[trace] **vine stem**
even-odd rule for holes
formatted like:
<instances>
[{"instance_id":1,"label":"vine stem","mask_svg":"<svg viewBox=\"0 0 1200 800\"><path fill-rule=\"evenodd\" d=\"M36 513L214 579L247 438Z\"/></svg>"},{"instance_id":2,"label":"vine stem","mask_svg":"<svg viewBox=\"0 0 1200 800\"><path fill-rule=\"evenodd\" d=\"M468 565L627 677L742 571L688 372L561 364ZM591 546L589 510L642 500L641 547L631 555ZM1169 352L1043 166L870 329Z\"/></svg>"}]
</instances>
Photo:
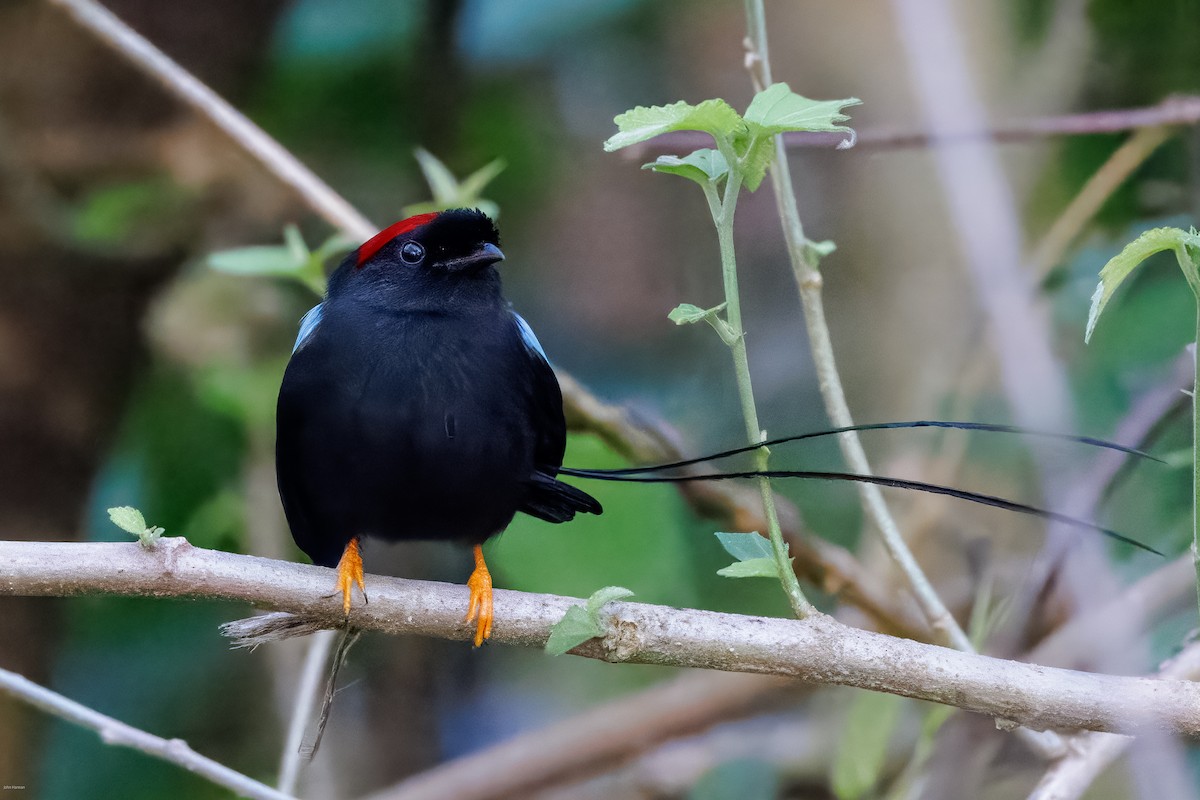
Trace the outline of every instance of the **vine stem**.
<instances>
[{"instance_id":1,"label":"vine stem","mask_svg":"<svg viewBox=\"0 0 1200 800\"><path fill-rule=\"evenodd\" d=\"M724 201L718 199L716 188L711 182L704 184L705 195L718 233L726 305L725 321L732 332L728 342L733 358L739 395L749 444L761 442L764 437L759 421L753 390L740 306L740 294L733 237L733 225L737 200L743 177L736 167L736 158L731 151L725 154L731 168L726 182ZM817 612L805 596L792 566L787 545L784 540L769 478L759 478L757 482L762 500L771 546L780 580L795 616L802 619ZM768 467L769 450L763 446L754 452L756 469L765 471ZM721 150L732 150L722 143Z\"/></svg>"},{"instance_id":2,"label":"vine stem","mask_svg":"<svg viewBox=\"0 0 1200 800\"><path fill-rule=\"evenodd\" d=\"M1200 293L1197 293L1197 327L1196 331L1197 341L1194 351L1195 366L1196 372L1193 383L1192 400L1193 422L1193 534L1192 553L1196 574L1197 605L1200 609L1200 437L1200 403L1197 399L1200 395Z\"/></svg>"}]
</instances>

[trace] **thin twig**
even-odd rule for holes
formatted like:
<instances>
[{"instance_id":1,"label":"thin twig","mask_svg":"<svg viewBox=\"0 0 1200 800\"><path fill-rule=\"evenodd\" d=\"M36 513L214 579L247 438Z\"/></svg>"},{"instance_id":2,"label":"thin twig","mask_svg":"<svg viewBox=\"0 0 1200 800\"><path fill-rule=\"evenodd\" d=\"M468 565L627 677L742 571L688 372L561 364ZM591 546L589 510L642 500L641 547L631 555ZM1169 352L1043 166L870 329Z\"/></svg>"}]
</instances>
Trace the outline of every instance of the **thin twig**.
<instances>
[{"instance_id":1,"label":"thin twig","mask_svg":"<svg viewBox=\"0 0 1200 800\"><path fill-rule=\"evenodd\" d=\"M158 82L171 94L209 121L262 164L269 172L295 191L319 216L351 237L365 239L373 235L378 229L291 153L207 86L100 4L92 0L46 0L68 14L71 19Z\"/></svg>"},{"instance_id":2,"label":"thin twig","mask_svg":"<svg viewBox=\"0 0 1200 800\"><path fill-rule=\"evenodd\" d=\"M572 650L572 654L617 663L646 663L785 676L809 683L853 686L948 704L1033 728L1089 729L1128 733L1157 729L1200 736L1200 684L1083 673L970 654L851 628L821 614L802 620L768 618L630 603L611 603L602 614L607 633ZM263 615L228 627L249 638L269 629L273 638L345 624L340 604L327 596L333 570L191 547L185 540L167 538L148 551L135 543L68 543L0 541L0 595L65 596L87 594L199 597L240 601L287 612ZM371 576L371 603L351 610L355 628L469 641L474 629L462 621L468 598L466 586ZM583 601L572 598L496 590L493 643L541 648L568 608Z\"/></svg>"},{"instance_id":3,"label":"thin twig","mask_svg":"<svg viewBox=\"0 0 1200 800\"><path fill-rule=\"evenodd\" d=\"M181 739L165 739L141 730L96 711L10 671L0 669L0 690L47 713L96 732L105 744L134 749L151 756L177 765L241 796L266 800L289 800L292 796L272 788L195 752Z\"/></svg>"},{"instance_id":4,"label":"thin twig","mask_svg":"<svg viewBox=\"0 0 1200 800\"><path fill-rule=\"evenodd\" d=\"M1088 732L1075 735L1068 740L1067 755L1055 762L1047 771L1038 785L1029 796L1029 800L1073 800L1083 795L1094 780L1131 745L1133 737L1109 733ZM1193 643L1162 667L1156 675L1159 679L1193 681L1200 679L1200 643Z\"/></svg>"},{"instance_id":5,"label":"thin twig","mask_svg":"<svg viewBox=\"0 0 1200 800\"><path fill-rule=\"evenodd\" d=\"M1055 221L1036 247L1030 259L1030 267L1035 274L1042 277L1061 262L1072 243L1110 197L1159 147L1169 139L1172 132L1170 128L1160 126L1140 129L1116 150L1090 178Z\"/></svg>"},{"instance_id":6,"label":"thin twig","mask_svg":"<svg viewBox=\"0 0 1200 800\"><path fill-rule=\"evenodd\" d=\"M278 786L282 792L295 793L303 761L302 745L309 722L313 717L317 696L316 688L320 686L325 669L336 635L333 630L323 630L310 637L302 669L297 683L296 702L288 727L284 748L281 757Z\"/></svg>"},{"instance_id":7,"label":"thin twig","mask_svg":"<svg viewBox=\"0 0 1200 800\"><path fill-rule=\"evenodd\" d=\"M837 367L830 332L825 318L822 294L823 282L799 216L790 171L780 138L776 137L776 154L770 171L777 207L802 305L820 391L832 424L839 428L854 425ZM946 641L962 651L972 651L970 641L944 604L911 553L878 487L864 484L858 487L865 512L881 533L885 547L904 575L929 625ZM759 90L772 83L763 0L748 0L746 5L749 29L747 64ZM856 432L849 432L837 437L843 454L852 471L862 474L874 474Z\"/></svg>"},{"instance_id":8,"label":"thin twig","mask_svg":"<svg viewBox=\"0 0 1200 800\"><path fill-rule=\"evenodd\" d=\"M1152 106L1040 117L1015 121L991 127L958 127L935 131L898 130L882 128L859 130L854 148L881 149L923 148L936 145L975 142L1015 143L1036 141L1055 136L1109 134L1145 128L1191 126L1200 123L1200 96L1185 95L1172 97ZM628 148L624 153L631 158L644 158L666 153L688 152L697 148L711 146L711 139L707 135L690 132L672 132L657 137L639 146ZM790 132L782 135L786 149L813 148L835 148L847 142L847 136L838 133Z\"/></svg>"}]
</instances>

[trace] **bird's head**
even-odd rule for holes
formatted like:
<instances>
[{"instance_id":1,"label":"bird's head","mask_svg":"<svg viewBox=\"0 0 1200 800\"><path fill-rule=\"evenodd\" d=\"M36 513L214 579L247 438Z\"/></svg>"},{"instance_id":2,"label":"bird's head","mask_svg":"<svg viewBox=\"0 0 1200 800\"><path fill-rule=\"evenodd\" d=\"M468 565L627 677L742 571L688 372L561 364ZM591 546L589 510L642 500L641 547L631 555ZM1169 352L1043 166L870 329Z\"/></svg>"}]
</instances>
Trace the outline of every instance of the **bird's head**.
<instances>
[{"instance_id":1,"label":"bird's head","mask_svg":"<svg viewBox=\"0 0 1200 800\"><path fill-rule=\"evenodd\" d=\"M329 298L348 295L380 302L392 307L436 308L444 304L499 297L500 281L494 265L504 259L499 243L499 234L492 220L479 210L454 209L414 216L387 227L351 253L330 278Z\"/></svg>"}]
</instances>

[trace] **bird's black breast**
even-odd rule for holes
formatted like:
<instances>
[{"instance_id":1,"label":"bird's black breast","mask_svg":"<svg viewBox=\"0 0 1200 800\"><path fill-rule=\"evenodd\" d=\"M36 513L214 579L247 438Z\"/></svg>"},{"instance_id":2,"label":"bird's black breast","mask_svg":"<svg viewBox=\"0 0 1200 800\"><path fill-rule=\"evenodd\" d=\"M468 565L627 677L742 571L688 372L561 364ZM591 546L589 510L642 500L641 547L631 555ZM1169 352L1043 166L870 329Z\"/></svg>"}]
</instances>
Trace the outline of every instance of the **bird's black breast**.
<instances>
[{"instance_id":1,"label":"bird's black breast","mask_svg":"<svg viewBox=\"0 0 1200 800\"><path fill-rule=\"evenodd\" d=\"M530 481L540 465L555 471L561 463L565 440L559 389L550 369L528 350L508 308L458 315L419 312L397 313L327 303L320 325L296 351L285 374L278 405L277 466L280 492L295 539L316 563L333 565L350 537L364 535L390 539L450 539L480 542L503 529L525 500Z\"/></svg>"}]
</instances>

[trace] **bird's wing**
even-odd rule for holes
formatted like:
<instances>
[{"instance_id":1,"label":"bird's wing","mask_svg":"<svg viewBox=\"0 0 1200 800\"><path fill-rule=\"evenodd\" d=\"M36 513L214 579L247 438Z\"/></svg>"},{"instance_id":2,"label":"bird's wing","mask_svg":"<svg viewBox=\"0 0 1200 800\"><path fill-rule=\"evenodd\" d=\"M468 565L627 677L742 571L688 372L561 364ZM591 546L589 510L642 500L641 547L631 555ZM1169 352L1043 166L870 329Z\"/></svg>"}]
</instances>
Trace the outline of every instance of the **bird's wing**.
<instances>
[{"instance_id":1,"label":"bird's wing","mask_svg":"<svg viewBox=\"0 0 1200 800\"><path fill-rule=\"evenodd\" d=\"M578 512L598 514L602 512L600 504L588 494L556 479L557 470L561 466L566 443L566 428L563 412L561 390L545 352L529 324L514 311L513 316L525 347L531 369L531 410L535 418L538 439L535 454L535 471L527 483L528 494L520 510L546 521L558 523L569 521Z\"/></svg>"},{"instance_id":2,"label":"bird's wing","mask_svg":"<svg viewBox=\"0 0 1200 800\"><path fill-rule=\"evenodd\" d=\"M316 329L321 321L323 314L323 303L319 303L303 315L300 321L299 332L292 351L294 353L302 347Z\"/></svg>"}]
</instances>

